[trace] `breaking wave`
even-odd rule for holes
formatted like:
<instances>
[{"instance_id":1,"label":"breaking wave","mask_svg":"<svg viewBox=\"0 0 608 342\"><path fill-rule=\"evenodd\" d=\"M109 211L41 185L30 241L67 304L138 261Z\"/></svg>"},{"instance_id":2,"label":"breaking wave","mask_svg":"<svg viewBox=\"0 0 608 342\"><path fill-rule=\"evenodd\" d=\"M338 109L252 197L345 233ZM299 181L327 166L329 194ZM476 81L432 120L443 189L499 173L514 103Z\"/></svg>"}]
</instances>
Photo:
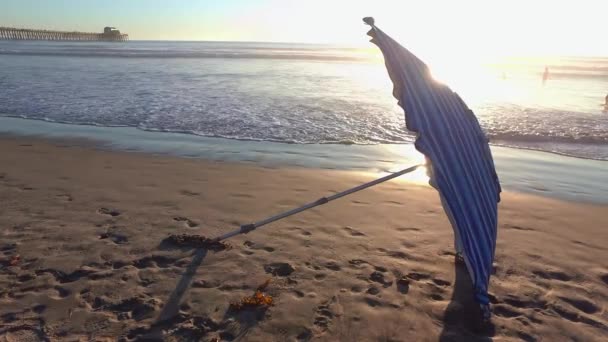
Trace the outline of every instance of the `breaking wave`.
<instances>
[{"instance_id":1,"label":"breaking wave","mask_svg":"<svg viewBox=\"0 0 608 342\"><path fill-rule=\"evenodd\" d=\"M148 131L171 132L250 141L268 141L293 144L410 144L415 137L405 129L402 109L397 106L390 92L391 86L383 65L351 62L370 58L366 52L351 48L305 45L253 43L163 43L131 42L127 44L105 43L65 43L0 42L0 114L63 123L115 127L126 126ZM608 62L604 59L576 59L551 66L553 77L569 77L555 86L541 91L513 77L514 89L530 89L539 93L538 98L515 102L498 91L494 93L484 92L484 103L469 103L492 142L513 147L536 149L587 158L608 160L608 114L602 113L600 105L608 85L607 79L596 76L608 72ZM536 66L528 74L538 83ZM578 80L576 74L592 75ZM55 56L59 58L40 58L31 56ZM95 57L120 57L102 59Z\"/></svg>"}]
</instances>

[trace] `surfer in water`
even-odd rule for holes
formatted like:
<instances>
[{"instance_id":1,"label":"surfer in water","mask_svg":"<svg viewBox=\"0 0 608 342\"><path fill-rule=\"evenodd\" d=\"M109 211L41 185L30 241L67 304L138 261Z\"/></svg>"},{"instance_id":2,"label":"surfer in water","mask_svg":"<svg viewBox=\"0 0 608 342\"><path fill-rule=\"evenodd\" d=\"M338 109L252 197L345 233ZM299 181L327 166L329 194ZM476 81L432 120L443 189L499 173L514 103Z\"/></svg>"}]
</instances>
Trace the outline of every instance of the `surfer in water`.
<instances>
[{"instance_id":1,"label":"surfer in water","mask_svg":"<svg viewBox=\"0 0 608 342\"><path fill-rule=\"evenodd\" d=\"M608 93L605 98L605 102L603 112L608 113Z\"/></svg>"},{"instance_id":2,"label":"surfer in water","mask_svg":"<svg viewBox=\"0 0 608 342\"><path fill-rule=\"evenodd\" d=\"M547 66L546 66L544 71L542 79L543 85L545 84L549 77L549 70Z\"/></svg>"}]
</instances>

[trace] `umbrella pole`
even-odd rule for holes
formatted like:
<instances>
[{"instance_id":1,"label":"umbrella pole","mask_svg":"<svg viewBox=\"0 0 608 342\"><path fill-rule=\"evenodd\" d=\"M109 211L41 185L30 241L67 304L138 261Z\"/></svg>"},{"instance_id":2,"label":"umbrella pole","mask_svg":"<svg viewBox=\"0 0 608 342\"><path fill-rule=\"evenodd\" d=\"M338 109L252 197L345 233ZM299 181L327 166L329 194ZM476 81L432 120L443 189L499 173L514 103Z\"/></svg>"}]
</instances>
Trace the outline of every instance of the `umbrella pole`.
<instances>
[{"instance_id":1,"label":"umbrella pole","mask_svg":"<svg viewBox=\"0 0 608 342\"><path fill-rule=\"evenodd\" d=\"M212 240L218 242L240 234L245 234L265 225L282 219L312 208L317 206L322 205L334 200L351 194L373 186L411 172L415 170L423 164L419 164L402 170L383 177L333 195L328 197L323 197L313 202L311 202L302 206L276 215L257 222L243 225L238 229L218 237Z\"/></svg>"}]
</instances>

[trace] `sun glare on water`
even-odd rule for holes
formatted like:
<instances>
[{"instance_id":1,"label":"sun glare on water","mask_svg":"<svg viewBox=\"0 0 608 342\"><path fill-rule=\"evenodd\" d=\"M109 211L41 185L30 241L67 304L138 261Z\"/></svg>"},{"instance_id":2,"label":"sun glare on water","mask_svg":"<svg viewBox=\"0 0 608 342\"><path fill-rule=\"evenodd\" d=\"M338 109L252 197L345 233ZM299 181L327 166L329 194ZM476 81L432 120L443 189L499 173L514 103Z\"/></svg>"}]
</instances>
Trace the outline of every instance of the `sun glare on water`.
<instances>
[{"instance_id":1,"label":"sun glare on water","mask_svg":"<svg viewBox=\"0 0 608 342\"><path fill-rule=\"evenodd\" d=\"M379 172L380 176L385 176L416 165L421 165L414 171L400 176L397 180L404 181L421 185L428 185L429 179L425 156L419 152L415 150L414 145L386 145L382 147L387 150L387 152L398 157L399 161L394 163L386 170Z\"/></svg>"}]
</instances>

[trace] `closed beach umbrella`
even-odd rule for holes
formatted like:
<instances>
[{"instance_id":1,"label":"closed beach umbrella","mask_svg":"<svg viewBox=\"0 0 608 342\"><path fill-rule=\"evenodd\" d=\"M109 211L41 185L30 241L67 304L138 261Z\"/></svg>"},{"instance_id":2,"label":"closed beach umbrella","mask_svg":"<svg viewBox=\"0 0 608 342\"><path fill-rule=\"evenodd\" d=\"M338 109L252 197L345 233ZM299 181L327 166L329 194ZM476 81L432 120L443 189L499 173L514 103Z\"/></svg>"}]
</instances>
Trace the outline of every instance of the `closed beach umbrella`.
<instances>
[{"instance_id":1,"label":"closed beach umbrella","mask_svg":"<svg viewBox=\"0 0 608 342\"><path fill-rule=\"evenodd\" d=\"M415 145L416 149L425 155L429 164L431 184L438 191L445 211L450 220L454 231L457 251L464 259L473 284L476 299L480 304L486 318L490 316L489 305L488 288L495 251L497 232L497 204L500 200L501 189L486 136L483 132L475 116L459 96L448 87L433 79L426 64L375 26L373 18L366 18L363 20L373 28L368 33L372 38L371 42L377 45L383 53L387 69L394 86L393 95L404 110L407 129L417 134Z\"/></svg>"}]
</instances>

